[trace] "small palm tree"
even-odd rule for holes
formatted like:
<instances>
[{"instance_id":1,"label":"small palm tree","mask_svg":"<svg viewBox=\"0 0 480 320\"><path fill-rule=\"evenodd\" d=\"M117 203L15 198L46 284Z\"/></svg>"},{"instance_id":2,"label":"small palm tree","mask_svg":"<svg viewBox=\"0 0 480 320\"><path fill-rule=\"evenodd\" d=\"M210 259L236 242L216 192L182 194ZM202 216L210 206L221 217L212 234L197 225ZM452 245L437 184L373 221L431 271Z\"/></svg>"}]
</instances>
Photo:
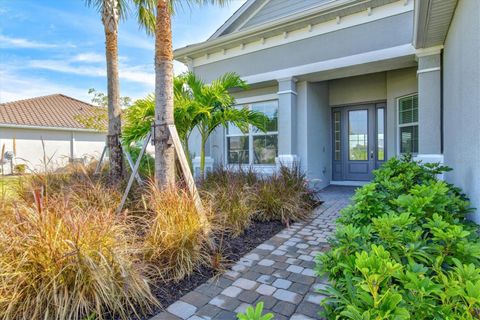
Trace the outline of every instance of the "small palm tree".
<instances>
[{"instance_id":1,"label":"small palm tree","mask_svg":"<svg viewBox=\"0 0 480 320\"><path fill-rule=\"evenodd\" d=\"M226 127L230 124L235 125L244 133L248 132L250 124L265 132L268 119L263 113L245 108L235 108L235 98L228 91L234 88L247 89L247 85L236 73L228 73L208 85L203 82L193 73L189 72L174 78L174 121L190 165L191 161L188 143L189 138L194 129L198 129L201 137L200 168L203 177L205 169L205 145L210 135L220 126ZM129 145L144 138L148 133L155 118L155 97L151 95L144 99L137 100L125 113L125 125L123 131L123 142Z\"/></svg>"},{"instance_id":2,"label":"small palm tree","mask_svg":"<svg viewBox=\"0 0 480 320\"><path fill-rule=\"evenodd\" d=\"M109 149L110 167L110 176L112 183L116 184L120 182L123 176L123 155L120 142L121 130L121 114L120 93L118 69L118 29L119 21L127 15L129 3L133 3L136 9L137 16L140 26L144 27L148 32L152 32L154 28L154 17L153 12L154 4L154 0L85 0L86 5L94 7L98 10L101 15L105 36L107 74L108 118L108 125L107 144Z\"/></svg>"},{"instance_id":3,"label":"small palm tree","mask_svg":"<svg viewBox=\"0 0 480 320\"><path fill-rule=\"evenodd\" d=\"M183 82L183 86L184 90L181 92L185 101L190 101L190 104L194 104L198 105L200 109L208 111L197 115L196 120L196 125L199 131L201 138L200 161L200 173L203 178L205 171L205 146L210 135L220 126L227 128L229 124L238 127L243 133L247 133L250 125L254 126L265 133L267 124L269 120L263 113L245 108L239 108L235 107L235 99L230 93L232 88L248 89L248 84L235 73L227 73L218 79L214 80L211 84L207 85L192 72L188 72L179 78L179 82Z\"/></svg>"},{"instance_id":4,"label":"small palm tree","mask_svg":"<svg viewBox=\"0 0 480 320\"><path fill-rule=\"evenodd\" d=\"M125 145L129 146L144 139L151 130L151 126L154 120L155 112L155 98L153 94L143 99L136 100L125 112L125 123L123 129L123 133L122 140ZM174 120L180 140L184 148L187 159L191 168L192 165L188 142L192 132L198 123L198 118L203 114L209 111L198 104L185 100L177 94L177 89L175 89L175 97ZM177 77L173 82L178 82Z\"/></svg>"}]
</instances>

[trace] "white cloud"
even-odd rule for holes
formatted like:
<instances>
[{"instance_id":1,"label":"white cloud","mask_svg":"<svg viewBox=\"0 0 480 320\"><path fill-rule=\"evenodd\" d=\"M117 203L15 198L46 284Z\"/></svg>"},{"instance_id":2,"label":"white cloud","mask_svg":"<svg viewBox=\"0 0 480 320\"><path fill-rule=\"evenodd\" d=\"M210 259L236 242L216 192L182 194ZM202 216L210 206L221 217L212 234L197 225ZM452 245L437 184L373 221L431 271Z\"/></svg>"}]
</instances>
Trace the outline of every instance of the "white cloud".
<instances>
[{"instance_id":1,"label":"white cloud","mask_svg":"<svg viewBox=\"0 0 480 320\"><path fill-rule=\"evenodd\" d=\"M0 43L1 43L0 47L5 48L17 48L40 49L46 49L62 47L76 47L70 43L60 45L56 44L36 41L31 40L23 38L17 38L5 36L0 34Z\"/></svg>"},{"instance_id":2,"label":"white cloud","mask_svg":"<svg viewBox=\"0 0 480 320\"><path fill-rule=\"evenodd\" d=\"M49 60L45 59L43 60L32 60L25 66L28 68L41 69L53 71L57 72L74 74L78 75L87 76L102 77L106 75L106 69L101 67L82 65L73 65L70 61L66 60Z\"/></svg>"},{"instance_id":3,"label":"white cloud","mask_svg":"<svg viewBox=\"0 0 480 320\"><path fill-rule=\"evenodd\" d=\"M23 66L19 66L19 68L34 69L40 69L63 73L75 74L76 75L92 77L106 77L106 68L97 64L93 65L87 63L77 64L78 61L84 62L88 60L99 60L92 56L88 55L81 57L78 54L75 58L63 60L61 59L54 60L50 59L32 60L27 64ZM153 64L150 64L138 66L130 66L120 62L119 69L119 75L121 80L124 80L134 82L153 87L154 83L154 73Z\"/></svg>"},{"instance_id":4,"label":"white cloud","mask_svg":"<svg viewBox=\"0 0 480 320\"><path fill-rule=\"evenodd\" d=\"M57 83L41 77L21 76L15 75L15 74L5 70L0 70L0 103L46 95L60 93L68 95L84 101L90 101L87 91L87 88L83 88L67 85L64 83Z\"/></svg>"},{"instance_id":5,"label":"white cloud","mask_svg":"<svg viewBox=\"0 0 480 320\"><path fill-rule=\"evenodd\" d=\"M72 61L80 62L97 63L103 63L105 60L105 56L97 53L87 52L89 53L82 53L75 55L72 59Z\"/></svg>"}]
</instances>

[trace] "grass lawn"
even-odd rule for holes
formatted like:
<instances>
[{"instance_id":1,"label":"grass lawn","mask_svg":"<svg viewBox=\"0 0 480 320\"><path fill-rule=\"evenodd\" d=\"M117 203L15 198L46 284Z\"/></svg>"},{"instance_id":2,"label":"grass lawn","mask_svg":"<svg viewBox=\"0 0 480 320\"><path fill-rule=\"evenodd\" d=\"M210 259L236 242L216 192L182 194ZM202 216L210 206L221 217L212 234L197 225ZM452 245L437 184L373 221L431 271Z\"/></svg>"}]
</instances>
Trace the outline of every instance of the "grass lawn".
<instances>
[{"instance_id":1,"label":"grass lawn","mask_svg":"<svg viewBox=\"0 0 480 320\"><path fill-rule=\"evenodd\" d=\"M16 176L0 176L0 199L4 197L13 197L15 193L15 189L17 186L20 177Z\"/></svg>"}]
</instances>

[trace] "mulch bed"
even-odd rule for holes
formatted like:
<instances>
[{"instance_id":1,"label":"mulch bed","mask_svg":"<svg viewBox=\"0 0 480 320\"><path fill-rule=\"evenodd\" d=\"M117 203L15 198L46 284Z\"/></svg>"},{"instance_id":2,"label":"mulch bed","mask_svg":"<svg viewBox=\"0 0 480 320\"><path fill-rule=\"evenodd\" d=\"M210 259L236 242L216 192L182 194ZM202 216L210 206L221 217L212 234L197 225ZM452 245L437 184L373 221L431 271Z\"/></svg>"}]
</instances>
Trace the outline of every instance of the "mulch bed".
<instances>
[{"instance_id":1,"label":"mulch bed","mask_svg":"<svg viewBox=\"0 0 480 320\"><path fill-rule=\"evenodd\" d=\"M246 230L244 234L235 238L224 238L222 246L224 258L232 264L240 259L241 257L285 228L283 224L277 221L271 222L255 222ZM188 277L179 282L173 283L158 283L153 292L161 304L164 309L174 302L178 300L183 296L216 275L213 269L208 267L203 267ZM159 309L152 314L143 319L147 319L164 310Z\"/></svg>"}]
</instances>

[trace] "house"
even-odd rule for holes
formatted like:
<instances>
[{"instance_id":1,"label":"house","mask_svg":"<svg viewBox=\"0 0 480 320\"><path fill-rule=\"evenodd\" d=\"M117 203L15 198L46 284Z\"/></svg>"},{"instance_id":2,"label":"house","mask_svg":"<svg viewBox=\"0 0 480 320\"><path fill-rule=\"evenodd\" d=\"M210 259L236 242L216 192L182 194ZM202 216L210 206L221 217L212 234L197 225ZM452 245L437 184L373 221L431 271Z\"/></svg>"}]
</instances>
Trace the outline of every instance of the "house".
<instances>
[{"instance_id":1,"label":"house","mask_svg":"<svg viewBox=\"0 0 480 320\"><path fill-rule=\"evenodd\" d=\"M208 82L229 71L238 72L251 86L248 91L234 93L239 106L266 112L272 118L267 134L253 131L245 135L234 128L218 130L210 139L207 154L215 165L251 165L262 172L270 172L280 165L298 161L311 179L320 179L322 187L332 184L358 184L371 179L373 170L389 158L410 152L424 162L440 162L455 168L445 178L463 188L469 195L474 207L480 207L480 0L249 0L206 41L175 50L175 58ZM198 155L198 142L193 139L192 150ZM480 223L480 214L476 213L476 221Z\"/></svg>"},{"instance_id":2,"label":"house","mask_svg":"<svg viewBox=\"0 0 480 320\"><path fill-rule=\"evenodd\" d=\"M5 174L10 173L13 165L24 164L28 167L27 171L37 171L44 170L46 163L50 171L65 165L71 161L83 161L100 156L105 145L106 134L87 127L88 120L96 117L99 113L99 108L95 106L61 94L46 96L0 104L0 146L4 151L4 162L2 166ZM11 167L8 154L13 158Z\"/></svg>"}]
</instances>

